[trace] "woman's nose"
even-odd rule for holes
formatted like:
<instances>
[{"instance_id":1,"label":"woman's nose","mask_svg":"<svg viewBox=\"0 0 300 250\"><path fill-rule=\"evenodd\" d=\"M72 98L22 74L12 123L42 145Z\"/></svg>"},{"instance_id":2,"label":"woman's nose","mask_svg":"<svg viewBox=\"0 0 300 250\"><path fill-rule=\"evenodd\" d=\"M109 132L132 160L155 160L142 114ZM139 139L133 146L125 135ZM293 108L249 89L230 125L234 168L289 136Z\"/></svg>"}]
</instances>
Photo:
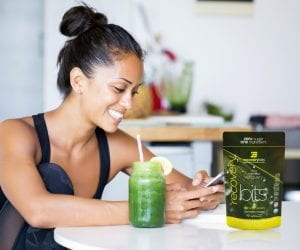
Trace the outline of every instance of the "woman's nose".
<instances>
[{"instance_id":1,"label":"woman's nose","mask_svg":"<svg viewBox=\"0 0 300 250\"><path fill-rule=\"evenodd\" d=\"M121 99L120 104L121 105L128 110L129 109L131 109L132 105L132 99L131 95L130 97L125 96L125 97Z\"/></svg>"}]
</instances>

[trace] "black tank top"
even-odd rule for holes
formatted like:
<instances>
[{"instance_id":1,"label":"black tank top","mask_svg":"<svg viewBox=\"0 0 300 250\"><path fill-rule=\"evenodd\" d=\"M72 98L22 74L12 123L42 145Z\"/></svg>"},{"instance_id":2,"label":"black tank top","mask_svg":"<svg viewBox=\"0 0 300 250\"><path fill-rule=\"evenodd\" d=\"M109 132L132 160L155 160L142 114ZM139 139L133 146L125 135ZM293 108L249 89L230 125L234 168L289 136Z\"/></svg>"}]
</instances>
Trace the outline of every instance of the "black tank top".
<instances>
[{"instance_id":1,"label":"black tank top","mask_svg":"<svg viewBox=\"0 0 300 250\"><path fill-rule=\"evenodd\" d=\"M42 157L41 161L37 167L48 191L57 194L65 194L74 195L74 190L70 178L61 166L50 162L51 151L48 133L43 113L39 114L33 115L34 125L37 132L42 152ZM14 246L14 249L28 249L32 250L37 249L66 249L59 245L54 241L53 234L53 229L46 229L34 228L27 224L26 223L18 237L18 239ZM104 189L107 183L110 170L110 162L109 149L105 132L100 128L96 128L95 132L97 137L100 157L100 176L97 190L93 198L100 200Z\"/></svg>"},{"instance_id":2,"label":"black tank top","mask_svg":"<svg viewBox=\"0 0 300 250\"><path fill-rule=\"evenodd\" d=\"M51 152L49 138L47 128L44 117L44 113L40 113L42 114L33 115L34 124L36 129L41 147L42 153L42 158L39 164L38 169L42 177L49 192L56 193L64 193L63 187L61 186L62 189L58 189L55 185L59 184L57 180L62 180L62 184L65 184L73 189L72 184L68 176L64 170L58 165L54 163L48 164L48 167L44 167L44 163L50 163L50 158ZM102 194L108 180L110 168L110 160L109 149L105 132L101 128L97 127L95 131L97 137L100 159L100 176L97 190L93 198L101 199ZM52 173L54 174L54 178L52 177ZM66 190L68 194L68 187ZM72 192L74 194L73 190Z\"/></svg>"}]
</instances>

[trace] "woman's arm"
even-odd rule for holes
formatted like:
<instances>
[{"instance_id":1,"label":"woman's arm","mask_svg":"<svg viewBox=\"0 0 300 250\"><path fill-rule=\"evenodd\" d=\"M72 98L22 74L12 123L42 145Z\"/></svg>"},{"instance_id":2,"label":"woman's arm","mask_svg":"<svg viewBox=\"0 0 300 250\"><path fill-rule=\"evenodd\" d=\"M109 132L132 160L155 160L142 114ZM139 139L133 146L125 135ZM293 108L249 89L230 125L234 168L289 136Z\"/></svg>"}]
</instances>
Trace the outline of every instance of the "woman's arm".
<instances>
[{"instance_id":1,"label":"woman's arm","mask_svg":"<svg viewBox=\"0 0 300 250\"><path fill-rule=\"evenodd\" d=\"M175 169L173 169L171 173L166 177L167 188L166 211L167 222L172 223L178 223L184 219L197 216L200 210L207 210L215 208L223 198L224 194L224 187L220 185L214 187L202 188L204 183L208 182L211 179L205 171L199 171L193 179L186 176ZM137 143L135 139L120 131L123 137L122 140L116 140L117 145L109 148L113 148L113 152L123 152L118 155L119 164L126 162L128 167L122 170L130 175L131 171L131 167L130 166L133 161L138 161L139 159ZM147 161L151 159L154 155L147 147L143 146L143 150L144 160ZM113 154L111 151L111 156L113 159ZM123 143L119 142L123 140ZM126 151L123 149L126 148Z\"/></svg>"},{"instance_id":2,"label":"woman's arm","mask_svg":"<svg viewBox=\"0 0 300 250\"><path fill-rule=\"evenodd\" d=\"M20 120L9 120L0 124L0 183L4 193L28 223L35 227L46 228L60 226L76 226L126 224L129 222L128 215L128 206L127 202L111 202L85 198L68 195L52 194L47 191L43 182L37 170L37 163L41 157L39 150L39 143L33 128L26 123Z\"/></svg>"}]
</instances>

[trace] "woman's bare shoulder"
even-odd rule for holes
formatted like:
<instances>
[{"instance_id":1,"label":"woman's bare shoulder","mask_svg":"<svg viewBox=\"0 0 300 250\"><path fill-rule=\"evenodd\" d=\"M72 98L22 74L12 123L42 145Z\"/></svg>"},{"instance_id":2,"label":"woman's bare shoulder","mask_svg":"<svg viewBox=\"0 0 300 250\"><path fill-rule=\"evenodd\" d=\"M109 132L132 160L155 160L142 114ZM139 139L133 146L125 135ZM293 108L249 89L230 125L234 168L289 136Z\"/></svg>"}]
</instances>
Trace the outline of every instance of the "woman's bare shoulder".
<instances>
[{"instance_id":1,"label":"woman's bare shoulder","mask_svg":"<svg viewBox=\"0 0 300 250\"><path fill-rule=\"evenodd\" d=\"M19 132L24 133L22 132L32 133L35 131L33 126L33 122L31 118L32 117L23 117L25 118L9 119L5 120L0 123L0 133L6 134L8 132L13 132L17 133Z\"/></svg>"},{"instance_id":2,"label":"woman's bare shoulder","mask_svg":"<svg viewBox=\"0 0 300 250\"><path fill-rule=\"evenodd\" d=\"M5 147L12 146L17 150L19 146L26 147L28 147L28 150L33 150L38 145L38 141L36 133L33 124L32 118L30 117L26 117L22 118L14 119L9 119L5 120L0 123L0 147Z\"/></svg>"}]
</instances>

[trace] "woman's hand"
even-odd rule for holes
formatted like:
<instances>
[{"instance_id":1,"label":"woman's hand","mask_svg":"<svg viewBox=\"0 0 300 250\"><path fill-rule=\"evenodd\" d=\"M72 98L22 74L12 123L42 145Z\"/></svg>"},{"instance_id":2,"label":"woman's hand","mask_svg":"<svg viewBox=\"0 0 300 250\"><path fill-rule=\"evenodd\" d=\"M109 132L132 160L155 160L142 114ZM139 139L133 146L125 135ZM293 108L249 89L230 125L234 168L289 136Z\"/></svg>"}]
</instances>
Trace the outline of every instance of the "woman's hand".
<instances>
[{"instance_id":1,"label":"woman's hand","mask_svg":"<svg viewBox=\"0 0 300 250\"><path fill-rule=\"evenodd\" d=\"M189 188L180 184L176 183L167 185L166 202L166 219L167 223L179 223L185 219L190 218L196 217L200 210L206 210L215 208L220 202L221 193L223 196L224 188L220 185L204 188Z\"/></svg>"},{"instance_id":2,"label":"woman's hand","mask_svg":"<svg viewBox=\"0 0 300 250\"><path fill-rule=\"evenodd\" d=\"M199 198L201 205L199 208L201 210L210 210L216 208L216 207L224 198L224 185L219 184L221 185L216 185L212 187L215 188L216 192L210 195L204 196ZM207 171L202 170L198 172L197 172L194 177L192 182L192 186L195 188L201 188L212 179L209 175L208 177Z\"/></svg>"},{"instance_id":3,"label":"woman's hand","mask_svg":"<svg viewBox=\"0 0 300 250\"><path fill-rule=\"evenodd\" d=\"M206 171L202 170L200 170L200 171L196 173L192 181L192 185L195 186L201 186L201 187L203 186L210 181L211 177L209 177Z\"/></svg>"},{"instance_id":4,"label":"woman's hand","mask_svg":"<svg viewBox=\"0 0 300 250\"><path fill-rule=\"evenodd\" d=\"M217 185L212 187L213 188L217 189L216 193L199 198L201 205L199 206L199 210L211 210L216 208L224 199L224 186L222 185ZM206 189L205 187L204 189Z\"/></svg>"}]
</instances>

